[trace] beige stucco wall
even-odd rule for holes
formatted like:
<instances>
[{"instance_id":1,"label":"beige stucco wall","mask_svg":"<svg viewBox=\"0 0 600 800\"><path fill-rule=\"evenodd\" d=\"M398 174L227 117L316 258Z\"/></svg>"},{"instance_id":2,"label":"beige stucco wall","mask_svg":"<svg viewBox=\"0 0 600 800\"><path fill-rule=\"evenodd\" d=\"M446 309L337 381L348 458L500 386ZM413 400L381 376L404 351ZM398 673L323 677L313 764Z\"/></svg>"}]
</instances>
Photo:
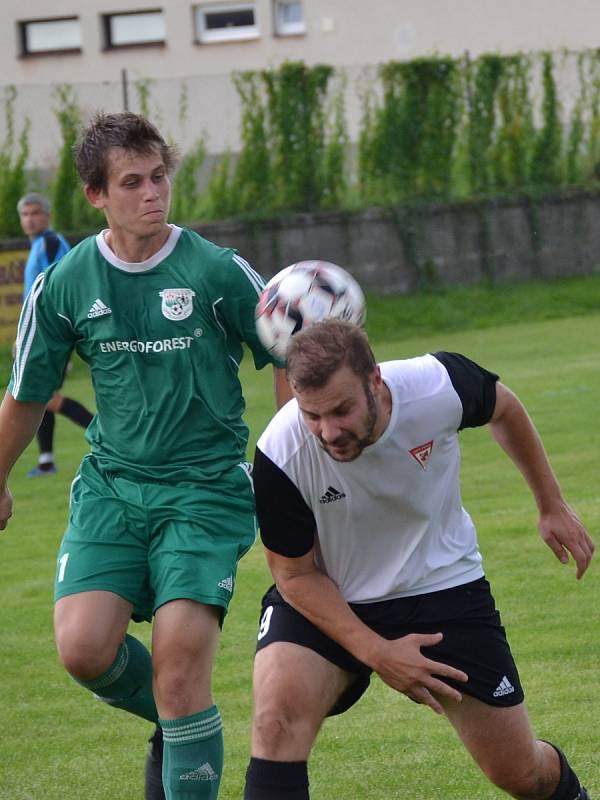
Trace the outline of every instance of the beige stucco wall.
<instances>
[{"instance_id":1,"label":"beige stucco wall","mask_svg":"<svg viewBox=\"0 0 600 800\"><path fill-rule=\"evenodd\" d=\"M187 0L166 0L162 5L166 16L167 47L101 52L99 14L149 8L146 0L88 0L84 3L71 0L2 0L3 23L0 27L0 73L5 83L49 83L78 81L117 80L123 66L139 77L179 77L202 74L221 75L236 69L256 69L288 59L303 59L310 63L323 62L344 66L370 64L393 59L404 59L435 52L458 54L466 49L475 54L488 51L513 52L517 50L597 47L600 42L600 3L594 0L446 0L304 0L306 36L277 38L272 35L271 0L255 0L261 37L250 42L198 45L193 42L192 3ZM81 18L84 46L82 55L17 59L15 22L20 20L76 15Z\"/></svg>"},{"instance_id":2,"label":"beige stucco wall","mask_svg":"<svg viewBox=\"0 0 600 800\"><path fill-rule=\"evenodd\" d=\"M152 79L150 111L157 122L186 150L204 131L211 153L238 146L238 100L229 78L231 71L276 66L285 60L303 60L310 64L322 62L348 68L347 115L351 139L356 136L361 109L355 88L365 66L396 59L402 60L436 52L457 55L467 50L474 56L489 51L513 52L521 50L596 48L600 43L600 3L596 0L460 0L304 0L306 34L298 37L275 37L272 29L271 0L255 0L260 37L251 41L200 45L194 43L192 2L188 0L163 0L167 35L166 46L102 51L100 14L150 8L145 0L2 0L2 24L0 28L0 74L4 85L15 83L19 89L17 116L31 118L32 161L51 168L60 139L52 110L57 105L51 94L53 84L73 84L85 115L98 108L117 111L123 107L122 70L126 70L129 81ZM18 58L16 21L79 15L84 39L81 54ZM183 124L179 119L181 90L185 80L191 112ZM130 84L129 104L136 109L136 91Z\"/></svg>"}]
</instances>

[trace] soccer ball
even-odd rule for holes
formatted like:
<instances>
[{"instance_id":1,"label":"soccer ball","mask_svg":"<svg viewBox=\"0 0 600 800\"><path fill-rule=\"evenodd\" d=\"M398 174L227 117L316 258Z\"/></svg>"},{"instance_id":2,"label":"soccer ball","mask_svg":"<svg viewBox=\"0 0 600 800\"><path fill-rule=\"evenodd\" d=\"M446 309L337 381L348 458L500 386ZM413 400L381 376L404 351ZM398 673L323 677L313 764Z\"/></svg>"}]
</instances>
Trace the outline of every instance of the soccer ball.
<instances>
[{"instance_id":1,"label":"soccer ball","mask_svg":"<svg viewBox=\"0 0 600 800\"><path fill-rule=\"evenodd\" d=\"M358 325L363 323L366 315L364 295L357 281L342 268L330 262L315 260L298 262L282 270L269 280L261 294L256 309L256 327L258 335L265 348L279 359L284 360L287 346L292 335L314 323L327 318L340 318Z\"/></svg>"}]
</instances>

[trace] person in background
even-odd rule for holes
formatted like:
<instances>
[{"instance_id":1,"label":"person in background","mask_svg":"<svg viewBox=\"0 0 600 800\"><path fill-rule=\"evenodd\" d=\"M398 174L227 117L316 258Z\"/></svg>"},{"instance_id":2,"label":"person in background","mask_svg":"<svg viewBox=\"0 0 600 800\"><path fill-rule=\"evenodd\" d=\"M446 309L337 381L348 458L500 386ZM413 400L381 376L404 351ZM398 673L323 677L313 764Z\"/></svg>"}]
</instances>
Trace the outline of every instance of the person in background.
<instances>
[{"instance_id":1,"label":"person in background","mask_svg":"<svg viewBox=\"0 0 600 800\"><path fill-rule=\"evenodd\" d=\"M57 261L70 250L70 245L62 235L52 230L50 226L50 203L44 195L37 193L29 193L21 198L17 205L22 230L29 239L31 244L24 272L24 299L26 298L36 278L52 264ZM36 435L39 448L38 464L27 473L28 477L38 477L55 473L54 445L55 414L58 412L86 430L94 416L79 402L62 394L57 390L50 399Z\"/></svg>"}]
</instances>

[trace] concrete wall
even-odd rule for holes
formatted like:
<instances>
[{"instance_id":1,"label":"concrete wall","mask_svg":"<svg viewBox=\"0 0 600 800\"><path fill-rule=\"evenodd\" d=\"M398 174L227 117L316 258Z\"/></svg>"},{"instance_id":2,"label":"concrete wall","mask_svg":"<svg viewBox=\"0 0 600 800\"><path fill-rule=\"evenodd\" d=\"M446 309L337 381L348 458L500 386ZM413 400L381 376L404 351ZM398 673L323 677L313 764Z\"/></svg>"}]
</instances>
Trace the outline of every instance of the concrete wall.
<instances>
[{"instance_id":1,"label":"concrete wall","mask_svg":"<svg viewBox=\"0 0 600 800\"><path fill-rule=\"evenodd\" d=\"M197 228L203 235L219 244L236 247L266 278L295 261L315 258L334 261L352 272L364 288L388 294L413 292L423 287L473 283L486 279L502 281L600 273L600 196L579 193L546 198L535 203L521 200L477 204L424 206L417 209L374 210L353 214L332 213L315 215L302 214L259 224L208 224Z\"/></svg>"},{"instance_id":2,"label":"concrete wall","mask_svg":"<svg viewBox=\"0 0 600 800\"><path fill-rule=\"evenodd\" d=\"M329 260L344 267L354 274L364 288L387 294L403 294L434 286L469 285L483 280L508 281L600 274L600 195L580 192L543 198L534 202L522 199L447 205L424 205L417 208L373 209L358 213L299 214L258 223L210 223L194 226L201 235L222 246L235 247L266 279L293 262L310 259ZM26 239L0 242L0 285L5 291L18 292L29 244Z\"/></svg>"},{"instance_id":3,"label":"concrete wall","mask_svg":"<svg viewBox=\"0 0 600 800\"><path fill-rule=\"evenodd\" d=\"M600 195L580 193L546 198L533 204L526 200L504 201L482 204L422 206L418 209L372 210L354 214L302 214L258 224L216 223L198 226L197 230L205 237L221 245L234 247L267 278L293 262L310 259L329 260L346 268L355 276L364 289L383 294L404 294L428 287L472 284L487 279L499 281L554 278L568 276L600 274ZM22 297L22 271L28 248L26 239L0 243L0 343L13 341Z\"/></svg>"}]
</instances>

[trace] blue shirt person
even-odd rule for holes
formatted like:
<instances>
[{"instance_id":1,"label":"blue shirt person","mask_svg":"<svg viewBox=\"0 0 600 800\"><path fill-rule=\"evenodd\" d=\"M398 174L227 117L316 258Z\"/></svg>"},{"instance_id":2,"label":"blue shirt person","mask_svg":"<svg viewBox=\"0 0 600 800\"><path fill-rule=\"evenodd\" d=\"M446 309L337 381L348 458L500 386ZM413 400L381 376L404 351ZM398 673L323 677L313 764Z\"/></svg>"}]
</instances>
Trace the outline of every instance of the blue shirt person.
<instances>
[{"instance_id":1,"label":"blue shirt person","mask_svg":"<svg viewBox=\"0 0 600 800\"><path fill-rule=\"evenodd\" d=\"M53 263L58 260L69 251L70 245L62 235L54 231L49 227L50 217L50 204L46 197L37 193L30 193L19 200L17 205L22 229L30 240L31 246L25 267L24 276L24 298L28 294L35 279Z\"/></svg>"},{"instance_id":2,"label":"blue shirt person","mask_svg":"<svg viewBox=\"0 0 600 800\"><path fill-rule=\"evenodd\" d=\"M50 203L44 195L37 193L29 193L20 199L17 205L22 230L29 239L31 244L24 272L24 300L27 296L36 278L55 262L59 260L71 249L66 239L50 227ZM27 473L30 478L53 474L56 470L54 462L53 446L55 419L55 413L60 413L86 429L94 416L79 402L55 392L49 403L37 433L37 438L40 452L37 465Z\"/></svg>"}]
</instances>

